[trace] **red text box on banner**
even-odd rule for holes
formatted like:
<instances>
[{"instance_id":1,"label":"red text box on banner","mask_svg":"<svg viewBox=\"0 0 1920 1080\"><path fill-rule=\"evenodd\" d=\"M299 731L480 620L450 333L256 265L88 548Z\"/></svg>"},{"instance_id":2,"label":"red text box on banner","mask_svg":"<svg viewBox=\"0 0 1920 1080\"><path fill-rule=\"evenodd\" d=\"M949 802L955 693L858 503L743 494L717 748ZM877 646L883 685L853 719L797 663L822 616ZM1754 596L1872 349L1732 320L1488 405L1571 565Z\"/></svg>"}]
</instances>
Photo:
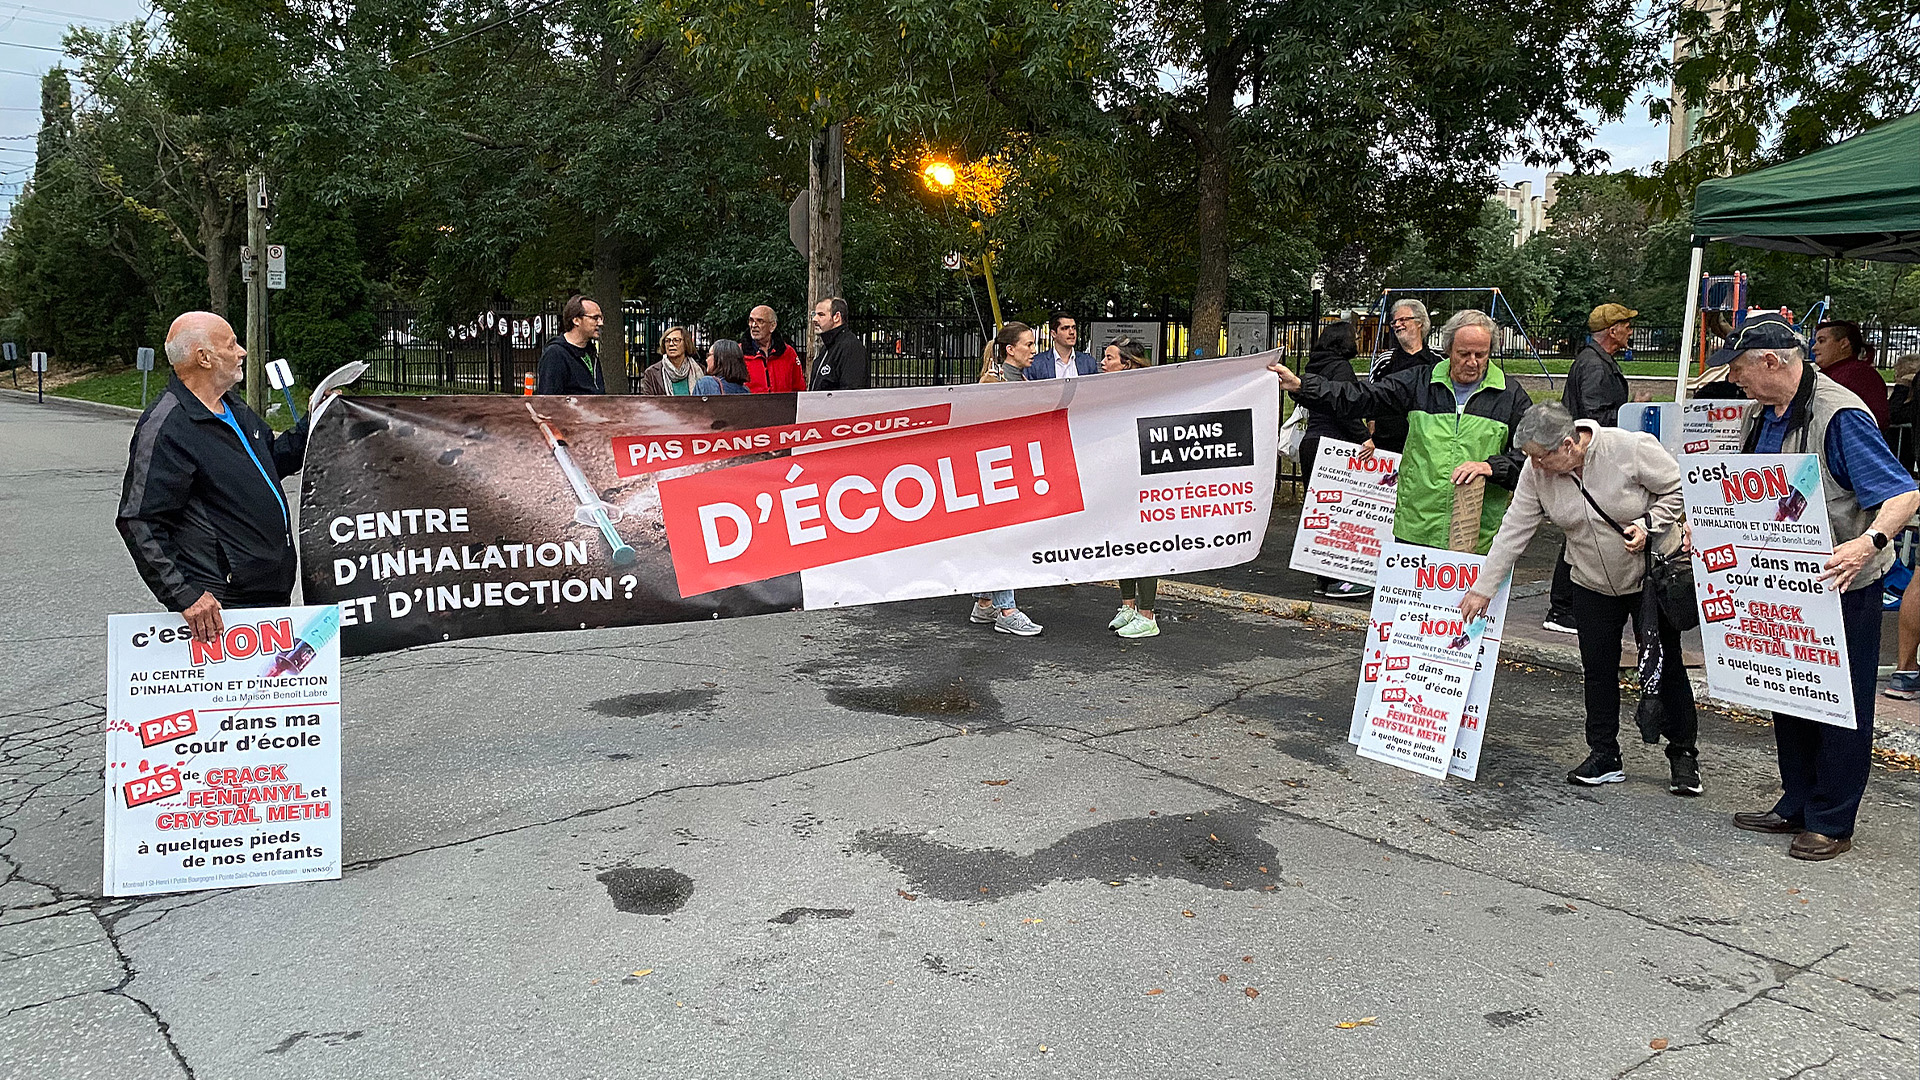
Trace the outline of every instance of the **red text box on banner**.
<instances>
[{"instance_id":1,"label":"red text box on banner","mask_svg":"<svg viewBox=\"0 0 1920 1080\"><path fill-rule=\"evenodd\" d=\"M1083 501L1066 410L1056 411L738 466L661 481L659 490L665 528L680 593L689 596L938 540L1081 512Z\"/></svg>"},{"instance_id":2,"label":"red text box on banner","mask_svg":"<svg viewBox=\"0 0 1920 1080\"><path fill-rule=\"evenodd\" d=\"M611 441L616 474L625 477L699 463L778 450L821 446L944 426L950 422L951 404L944 404L895 410L890 412L743 430L613 437Z\"/></svg>"}]
</instances>

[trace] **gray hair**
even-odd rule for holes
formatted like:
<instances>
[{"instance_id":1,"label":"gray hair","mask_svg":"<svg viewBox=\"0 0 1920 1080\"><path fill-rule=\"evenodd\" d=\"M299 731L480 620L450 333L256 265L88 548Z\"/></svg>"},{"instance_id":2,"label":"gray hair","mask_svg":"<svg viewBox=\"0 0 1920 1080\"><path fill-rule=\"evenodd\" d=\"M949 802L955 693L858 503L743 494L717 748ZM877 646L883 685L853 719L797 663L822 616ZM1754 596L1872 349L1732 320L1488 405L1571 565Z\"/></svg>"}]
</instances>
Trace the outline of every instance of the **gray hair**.
<instances>
[{"instance_id":1,"label":"gray hair","mask_svg":"<svg viewBox=\"0 0 1920 1080\"><path fill-rule=\"evenodd\" d=\"M205 318L197 317L208 314L201 312L187 312L176 319L164 344L164 351L170 365L177 368L193 360L197 349L210 349L212 343L210 334L211 316Z\"/></svg>"},{"instance_id":2,"label":"gray hair","mask_svg":"<svg viewBox=\"0 0 1920 1080\"><path fill-rule=\"evenodd\" d=\"M1529 453L1549 453L1557 449L1568 439L1574 437L1576 428L1572 416L1563 404L1552 400L1533 404L1517 423L1512 434L1512 444Z\"/></svg>"},{"instance_id":3,"label":"gray hair","mask_svg":"<svg viewBox=\"0 0 1920 1080\"><path fill-rule=\"evenodd\" d=\"M1440 351L1443 356L1450 356L1451 348L1455 336L1458 330L1469 326L1475 326L1485 329L1489 335L1490 345L1497 332L1498 324L1485 312L1475 309L1463 309L1451 317L1442 327Z\"/></svg>"},{"instance_id":4,"label":"gray hair","mask_svg":"<svg viewBox=\"0 0 1920 1080\"><path fill-rule=\"evenodd\" d=\"M1403 310L1411 311L1418 323L1423 341L1431 332L1431 319L1428 309L1422 301L1412 298L1403 298L1392 303L1388 313L1390 322L1397 313Z\"/></svg>"},{"instance_id":5,"label":"gray hair","mask_svg":"<svg viewBox=\"0 0 1920 1080\"><path fill-rule=\"evenodd\" d=\"M1806 350L1797 346L1784 348L1758 348L1743 350L1733 356L1729 362L1729 367L1752 353L1766 352L1774 354L1781 359L1783 363L1804 364L1808 359Z\"/></svg>"}]
</instances>

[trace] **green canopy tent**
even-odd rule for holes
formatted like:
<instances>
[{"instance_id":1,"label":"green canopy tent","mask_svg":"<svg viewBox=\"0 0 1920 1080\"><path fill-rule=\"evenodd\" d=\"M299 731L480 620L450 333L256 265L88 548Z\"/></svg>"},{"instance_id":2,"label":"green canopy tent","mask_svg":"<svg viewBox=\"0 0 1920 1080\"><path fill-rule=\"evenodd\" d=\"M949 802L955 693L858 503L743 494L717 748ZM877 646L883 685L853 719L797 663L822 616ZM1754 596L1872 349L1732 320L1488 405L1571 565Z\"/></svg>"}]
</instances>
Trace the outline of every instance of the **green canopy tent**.
<instances>
[{"instance_id":1,"label":"green canopy tent","mask_svg":"<svg viewBox=\"0 0 1920 1080\"><path fill-rule=\"evenodd\" d=\"M1920 263L1920 112L1884 123L1853 138L1784 163L1743 175L1706 181L1697 189L1693 222L1693 245L1677 393L1679 401L1686 397L1687 367L1698 310L1700 277L1705 245L1712 241L1835 258Z\"/></svg>"}]
</instances>

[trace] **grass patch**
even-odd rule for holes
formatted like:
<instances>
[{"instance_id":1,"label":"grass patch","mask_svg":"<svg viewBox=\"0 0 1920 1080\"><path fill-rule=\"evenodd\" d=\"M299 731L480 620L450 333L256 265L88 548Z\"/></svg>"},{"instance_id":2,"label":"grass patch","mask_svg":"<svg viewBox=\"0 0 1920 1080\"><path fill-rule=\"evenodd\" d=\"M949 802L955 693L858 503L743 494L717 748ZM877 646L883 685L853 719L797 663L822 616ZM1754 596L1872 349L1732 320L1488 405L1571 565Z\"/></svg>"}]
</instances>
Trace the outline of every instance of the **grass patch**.
<instances>
[{"instance_id":1,"label":"grass patch","mask_svg":"<svg viewBox=\"0 0 1920 1080\"><path fill-rule=\"evenodd\" d=\"M127 369L82 377L48 390L48 395L141 409L142 405L142 371ZM275 431L289 430L296 422L287 413L284 401L275 400L278 410L270 408L266 420ZM147 399L148 405L166 390L169 372L156 370L148 374Z\"/></svg>"}]
</instances>

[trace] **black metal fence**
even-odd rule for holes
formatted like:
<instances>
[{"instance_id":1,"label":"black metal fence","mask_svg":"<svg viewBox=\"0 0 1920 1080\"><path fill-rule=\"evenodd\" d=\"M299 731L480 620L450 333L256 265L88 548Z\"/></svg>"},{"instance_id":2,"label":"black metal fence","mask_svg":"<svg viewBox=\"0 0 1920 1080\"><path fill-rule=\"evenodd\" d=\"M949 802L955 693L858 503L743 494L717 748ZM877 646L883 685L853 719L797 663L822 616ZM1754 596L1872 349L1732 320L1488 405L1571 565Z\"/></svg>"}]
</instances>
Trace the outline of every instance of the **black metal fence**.
<instances>
[{"instance_id":1,"label":"black metal fence","mask_svg":"<svg viewBox=\"0 0 1920 1080\"><path fill-rule=\"evenodd\" d=\"M379 313L379 343L366 357L372 368L361 382L369 389L395 393L523 393L544 347L559 333L557 304L538 308L501 305L479 312L462 322L429 323L422 312L396 307ZM926 315L855 314L849 323L868 347L873 386L922 386L972 382L979 376L984 342L982 323L968 310ZM1563 371L1589 335L1583 324L1528 328L1528 335L1506 326L1495 343L1495 357L1516 373L1532 373L1536 353L1550 370ZM636 385L644 369L658 358L659 339L670 326L687 325L701 351L720 335L717 330L632 301L626 305L620 327L626 339L629 377ZM1321 329L1347 316L1283 313L1271 313L1266 346L1280 348L1293 357L1304 356ZM1160 355L1164 362L1192 355L1188 316L1182 310L1120 316L1088 316L1082 326L1107 317L1158 325ZM1878 366L1891 370L1899 356L1920 351L1920 327L1878 327L1865 329ZM1635 325L1631 344L1635 360L1672 362L1678 358L1680 327ZM1354 317L1361 354L1370 356L1392 342L1370 313ZM796 318L787 328L804 349L804 326ZM1437 327L1429 343L1438 348Z\"/></svg>"}]
</instances>

